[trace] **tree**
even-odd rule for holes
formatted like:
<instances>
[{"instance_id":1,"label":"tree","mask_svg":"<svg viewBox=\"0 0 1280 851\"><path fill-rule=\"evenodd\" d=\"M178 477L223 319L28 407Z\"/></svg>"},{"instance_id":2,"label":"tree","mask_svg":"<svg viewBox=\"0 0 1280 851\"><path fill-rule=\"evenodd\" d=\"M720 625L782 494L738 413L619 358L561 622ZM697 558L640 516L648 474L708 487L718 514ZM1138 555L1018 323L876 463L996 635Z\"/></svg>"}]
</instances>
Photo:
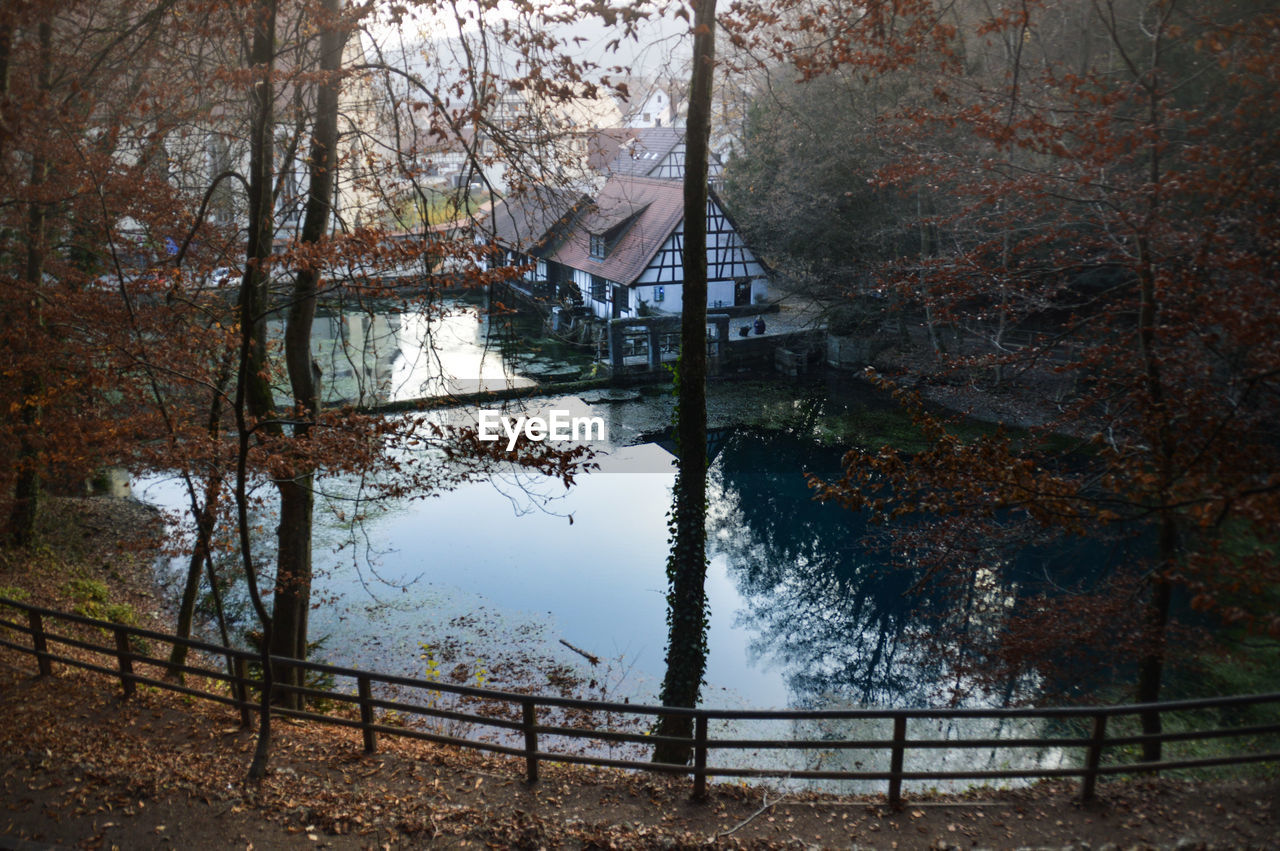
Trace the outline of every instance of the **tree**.
<instances>
[{"instance_id":1,"label":"tree","mask_svg":"<svg viewBox=\"0 0 1280 851\"><path fill-rule=\"evenodd\" d=\"M878 264L912 250L905 222L911 210L907 200L867 179L888 161L893 142L879 137L883 130L877 120L877 109L900 100L901 93L891 86L875 87L835 74L806 82L795 81L789 67L771 68L750 107L743 137L725 172L725 196L751 244L769 257L785 276L789 286L824 304L848 304L853 282L862 281L868 296L875 292L873 272Z\"/></svg>"},{"instance_id":2,"label":"tree","mask_svg":"<svg viewBox=\"0 0 1280 851\"><path fill-rule=\"evenodd\" d=\"M364 496L425 496L513 463L570 481L585 453L522 445L514 454L477 439L473 428L441 426L423 416L324 406L310 350L310 324L319 300L391 294L376 280L385 268L421 265L429 311L439 281L484 283L495 274L463 273L465 262L485 252L468 236L445 241L428 232L390 235L400 200L423 180L375 122L403 106L369 84L375 64L345 48L368 9L319 0L137 4L123 0L110 4L10 4L0 14L0 164L9 204L0 205L6 375L31 379L5 383L7 417L0 438L35 479L65 468L73 477L102 464L180 471L187 480L198 533L183 598L194 601L202 561L216 593L211 541L226 482L234 492L241 563L263 634L262 655L306 658L314 487L319 475L359 474L368 485ZM519 21L482 19L481 32L498 25L523 59L520 72L554 99L562 87L543 74L579 67L554 58L559 43L538 33L536 11L525 8ZM264 664L263 722L251 774L262 776L270 752L270 699L301 707L297 666ZM440 105L464 97L456 116L485 117L497 76L488 66L458 68L455 82L429 91ZM254 549L250 519L264 483L280 494L275 559ZM38 511L38 489L18 485L14 529ZM284 326L282 358L268 327L278 320ZM297 230L279 229L302 203ZM470 128L461 119L449 127L462 140ZM460 8L459 26L474 23ZM180 619L190 628L190 602Z\"/></svg>"},{"instance_id":3,"label":"tree","mask_svg":"<svg viewBox=\"0 0 1280 851\"><path fill-rule=\"evenodd\" d=\"M866 178L924 199L915 227L938 235L916 255L878 264L877 275L929 319L952 327L951 345L935 352L932 375L912 375L937 396L955 382L1016 396L1044 417L1030 433L962 441L946 418L919 412L933 448L908 459L890 450L851 452L845 478L819 487L819 495L883 514L919 518L901 547L930 579L963 589L1001 562L984 558L983 540L1009 542L1028 535L1088 535L1126 529L1146 543L1147 554L1073 585L1069 598L1044 593L1015 612L971 658L987 670L1049 670L1093 645L1129 662L1136 700L1157 700L1168 663L1182 650L1173 627L1184 605L1280 635L1271 599L1276 583L1276 439L1275 259L1270 252L1278 181L1275 123L1264 92L1275 91L1276 14L1260 4L1136 3L1114 0L1095 4L1014 4L961 12L928 3L887 3L818 27L796 64L808 75L851 65L869 73L911 74L930 101L906 110L883 110L878 119L899 142L896 156ZM1143 719L1146 733L1159 733L1158 715ZM1147 741L1144 755L1156 758L1159 744Z\"/></svg>"},{"instance_id":4,"label":"tree","mask_svg":"<svg viewBox=\"0 0 1280 851\"><path fill-rule=\"evenodd\" d=\"M236 490L241 555L253 604L261 623L264 690L258 746L249 774L263 776L270 742L270 700L301 708L303 677L297 666L271 664L270 656L304 660L308 652L307 625L310 603L313 494L316 471L395 469L385 493L426 493L468 479L503 456L477 440L473 429L444 429L417 418L389 422L377 414L321 411L317 371L311 356L311 331L324 267L338 260L357 268L381 253L381 229L371 228L345 243L328 235L338 162L339 89L347 75L343 47L350 27L337 0L309 8L320 36L317 75L307 77L317 88L314 110L305 121L311 127L306 214L291 256L273 257L272 135L274 130L276 30L280 12L274 0L263 0L254 8L248 96L251 132L247 181L249 236L239 303L241 338L235 408L239 443ZM268 614L260 589L249 531L247 485L250 455L256 448L266 451L263 463L280 495L273 607ZM282 260L295 267L284 326L284 358L292 405L284 412L276 407L269 369L266 320L281 305L273 304L268 287L271 265ZM413 469L388 461L382 446L389 441L398 447L445 443L453 470ZM562 477L568 483L583 451L528 447L506 459ZM417 177L396 149L387 173L367 175L368 180L386 179L373 197L398 199ZM486 115L494 82L485 69L463 68L473 83L469 108L472 118ZM424 228L423 238L409 250L408 260L419 262L439 249ZM535 59L529 43L511 38L526 60ZM539 78L544 66L537 63L527 74Z\"/></svg>"},{"instance_id":5,"label":"tree","mask_svg":"<svg viewBox=\"0 0 1280 851\"><path fill-rule=\"evenodd\" d=\"M44 484L63 489L83 483L97 466L129 455L161 425L138 404L146 400L140 385L119 380L137 369L136 349L114 332L136 325L136 299L165 286L155 275L121 274L121 259L149 251L148 238L177 235L172 220L177 195L159 177L145 115L158 82L157 66L133 61L139 53L150 51L159 63L173 57L157 38L168 9L124 2L105 4L8 3L0 17L0 175L6 200L0 215L0 260L4 321L5 417L0 439L14 461L9 530L12 542L32 543ZM165 118L180 123L184 116L175 110Z\"/></svg>"},{"instance_id":6,"label":"tree","mask_svg":"<svg viewBox=\"0 0 1280 851\"><path fill-rule=\"evenodd\" d=\"M707 453L706 396L707 353L706 320L707 283L706 212L708 200L707 179L711 105L711 85L715 64L715 0L699 0L694 6L694 45L687 128L684 187L683 302L680 355L677 368L677 405L675 419L678 459L671 520L673 545L667 563L669 635L666 658L667 669L660 696L664 706L695 707L697 702L706 666L706 487ZM693 724L688 716L659 716L657 734L690 741ZM659 743L655 748L655 762L688 762L689 745Z\"/></svg>"}]
</instances>

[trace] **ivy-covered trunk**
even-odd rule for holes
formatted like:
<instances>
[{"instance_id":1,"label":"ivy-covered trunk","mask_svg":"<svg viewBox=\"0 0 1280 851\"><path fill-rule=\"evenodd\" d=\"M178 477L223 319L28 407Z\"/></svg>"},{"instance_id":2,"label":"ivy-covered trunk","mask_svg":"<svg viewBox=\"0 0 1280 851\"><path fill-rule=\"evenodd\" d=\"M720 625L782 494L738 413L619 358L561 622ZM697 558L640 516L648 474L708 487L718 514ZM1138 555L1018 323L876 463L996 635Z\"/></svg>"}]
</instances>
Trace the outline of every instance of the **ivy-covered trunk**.
<instances>
[{"instance_id":1,"label":"ivy-covered trunk","mask_svg":"<svg viewBox=\"0 0 1280 851\"><path fill-rule=\"evenodd\" d=\"M686 139L687 151L684 184L684 271L681 352L678 365L676 429L678 464L671 521L672 547L667 563L669 635L661 699L664 706L693 707L697 704L706 664L707 608L705 590L706 554L706 388L707 354L706 329L707 277L706 248L707 152L709 139L712 73L714 69L715 0L697 0L694 23L694 56ZM692 741L692 718L684 716L660 716L657 734ZM655 762L688 763L691 747L683 743L658 743L654 756Z\"/></svg>"}]
</instances>

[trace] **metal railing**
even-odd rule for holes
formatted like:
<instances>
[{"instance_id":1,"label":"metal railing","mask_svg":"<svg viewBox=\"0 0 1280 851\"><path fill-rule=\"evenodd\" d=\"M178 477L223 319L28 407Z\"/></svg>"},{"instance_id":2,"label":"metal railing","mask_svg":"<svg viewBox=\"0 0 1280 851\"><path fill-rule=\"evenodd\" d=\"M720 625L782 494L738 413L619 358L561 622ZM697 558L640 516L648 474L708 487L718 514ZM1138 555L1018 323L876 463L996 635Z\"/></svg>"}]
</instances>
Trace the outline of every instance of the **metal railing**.
<instances>
[{"instance_id":1,"label":"metal railing","mask_svg":"<svg viewBox=\"0 0 1280 851\"><path fill-rule=\"evenodd\" d=\"M901 806L903 781L995 780L1079 777L1082 800L1094 797L1099 776L1280 761L1280 751L1252 749L1242 753L1149 761L1106 763L1106 752L1156 742L1237 739L1278 735L1280 723L1270 722L1149 734L1111 734L1117 722L1155 711L1162 715L1274 705L1280 714L1280 693L1129 705L1081 707L779 710L688 709L518 693L441 681L412 678L272 656L275 665L293 666L329 682L349 681L355 688L277 685L281 692L297 693L313 704L325 700L350 707L347 713L326 713L274 706L273 714L361 730L365 751L376 752L379 735L401 736L522 758L528 782L537 782L541 761L692 775L694 799L705 798L708 777L885 781L890 805ZM116 677L128 699L140 683L237 708L243 726L250 727L257 702L250 701L250 689L261 689L261 681L248 675L259 657L256 653L58 611L0 598L0 615L17 612L24 621L0 617L0 627L27 637L26 642L0 638L0 647L35 656L39 676L52 675L54 662ZM710 722L735 720L892 722L891 736L881 739L773 739L711 738ZM708 753L745 749L888 752L889 770L833 770L708 765ZM906 770L905 757L912 752L985 749L1079 751L1080 764L1054 767ZM936 739L907 737L909 721L951 721L980 718L1001 723L1017 719L1056 721L1065 735ZM549 738L648 748L663 742L685 745L692 755L692 766L545 749ZM225 670L193 664L174 666L149 652L148 642L183 645L225 665ZM689 740L650 735L647 723L662 715L693 717L694 736ZM476 725L495 731L496 739L464 737L446 725ZM588 719L603 715L631 720L604 728L576 723L585 714ZM53 651L51 645L73 648L107 659L108 665ZM199 689L174 678L181 672L221 686ZM410 717L434 719L435 729L395 722ZM81 636L52 631L49 621L74 627ZM426 695L425 703L398 698L405 690ZM446 692L459 700L451 709L437 704ZM112 636L108 645L89 640L94 635ZM145 676L139 668L151 666L158 676Z\"/></svg>"}]
</instances>

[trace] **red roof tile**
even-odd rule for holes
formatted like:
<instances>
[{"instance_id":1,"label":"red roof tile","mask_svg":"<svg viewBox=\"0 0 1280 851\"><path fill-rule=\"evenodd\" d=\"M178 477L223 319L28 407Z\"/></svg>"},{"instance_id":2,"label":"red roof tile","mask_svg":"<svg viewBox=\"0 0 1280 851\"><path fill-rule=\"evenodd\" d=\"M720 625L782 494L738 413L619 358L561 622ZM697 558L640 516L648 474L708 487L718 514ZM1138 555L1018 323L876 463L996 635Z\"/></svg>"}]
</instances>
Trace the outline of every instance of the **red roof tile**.
<instances>
[{"instance_id":1,"label":"red roof tile","mask_svg":"<svg viewBox=\"0 0 1280 851\"><path fill-rule=\"evenodd\" d=\"M550 259L568 266L595 274L628 286L636 280L683 219L683 182L642 178L613 178L606 183L593 205L577 220L564 241ZM590 231L601 232L600 225L609 222L616 224L623 220L622 213L633 214L638 211L635 221L620 235L603 260L590 257Z\"/></svg>"}]
</instances>

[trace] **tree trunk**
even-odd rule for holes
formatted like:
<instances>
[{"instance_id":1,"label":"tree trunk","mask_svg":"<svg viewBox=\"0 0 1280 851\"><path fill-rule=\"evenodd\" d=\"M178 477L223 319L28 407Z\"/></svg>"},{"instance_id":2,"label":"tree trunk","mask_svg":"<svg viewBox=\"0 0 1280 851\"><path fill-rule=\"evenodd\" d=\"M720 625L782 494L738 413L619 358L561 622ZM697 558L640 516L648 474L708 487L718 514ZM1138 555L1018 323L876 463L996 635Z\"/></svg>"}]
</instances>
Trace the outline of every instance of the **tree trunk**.
<instances>
[{"instance_id":1,"label":"tree trunk","mask_svg":"<svg viewBox=\"0 0 1280 851\"><path fill-rule=\"evenodd\" d=\"M276 482L281 501L272 654L305 660L312 573L313 494L314 466L308 461L301 461L293 478ZM342 9L341 0L325 0L318 25L321 30L320 81L309 161L309 180L307 204L299 242L305 246L315 246L323 240L329 228L338 162L338 109L343 51L347 35L339 20ZM310 345L321 272L313 251L307 253L310 260L297 271L285 329L285 357L294 403L293 440L305 445L319 407L319 381L313 366ZM279 682L295 686L305 685L302 669L290 668L277 672ZM278 703L301 709L304 702L299 694L279 694Z\"/></svg>"},{"instance_id":2,"label":"tree trunk","mask_svg":"<svg viewBox=\"0 0 1280 851\"><path fill-rule=\"evenodd\" d=\"M706 664L706 476L707 462L706 389L707 353L706 330L707 279L706 240L707 172L715 32L715 0L697 0L695 7L693 68L687 127L684 190L684 279L676 429L678 460L673 513L674 536L668 562L670 631L661 699L664 706L693 707L697 704ZM657 734L692 741L692 718L661 715L657 727ZM686 764L692 751L688 744L657 744L653 761Z\"/></svg>"},{"instance_id":3,"label":"tree trunk","mask_svg":"<svg viewBox=\"0 0 1280 851\"><path fill-rule=\"evenodd\" d=\"M1140 703L1153 703L1159 701L1165 656L1165 636L1171 602L1171 586L1165 574L1174 567L1178 551L1177 520L1171 507L1174 447L1168 423L1169 415L1160 366L1156 335L1158 308L1155 280L1150 261L1149 244L1144 236L1138 239L1140 267L1139 282L1140 297L1138 345L1151 410L1148 420L1150 438L1156 451L1156 486L1153 500L1159 508L1160 524L1157 552L1158 566L1148 580L1150 586L1146 607L1142 655L1140 659L1136 698ZM1155 735L1163 732L1159 712L1147 712L1142 715L1143 734ZM1144 761L1159 761L1162 751L1161 742L1143 742Z\"/></svg>"},{"instance_id":4,"label":"tree trunk","mask_svg":"<svg viewBox=\"0 0 1280 851\"><path fill-rule=\"evenodd\" d=\"M37 539L37 524L42 488L41 478L43 459L39 436L42 416L40 396L44 389L43 376L27 361L21 369L22 409L20 414L21 434L18 456L14 461L17 475L9 523L10 543L19 547L31 546ZM46 207L40 196L48 177L49 164L43 148L37 147L32 153L30 177L31 200L29 204L26 244L27 253L23 278L28 291L24 308L28 313L25 339L15 342L19 354L30 360L36 343L28 335L37 336L43 333L39 292L43 282L46 246ZM43 20L38 27L39 49L38 90L46 98L52 87L52 24ZM6 48L6 87L8 57Z\"/></svg>"},{"instance_id":5,"label":"tree trunk","mask_svg":"<svg viewBox=\"0 0 1280 851\"><path fill-rule=\"evenodd\" d=\"M218 599L213 571L211 539L217 514L217 506L224 478L223 470L215 464L205 484L203 503L197 503L194 488L189 475L186 479L193 514L196 518L197 538L189 564L188 573L177 619L177 636L190 639L202 566L208 564L211 593ZM206 428L212 443L220 438L224 395L230 376L232 352L228 351L219 371L215 388L211 398ZM175 644L170 655L170 665L174 666L173 675L181 681L182 677L176 667L185 664L188 648L181 644ZM227 644L227 629L219 600L218 617L224 644Z\"/></svg>"},{"instance_id":6,"label":"tree trunk","mask_svg":"<svg viewBox=\"0 0 1280 851\"><path fill-rule=\"evenodd\" d=\"M312 475L308 473L292 479L275 482L280 495L280 525L278 531L278 551L270 646L272 655L304 660L307 655L307 634L311 581L311 553L313 501ZM278 685L299 687L305 685L305 671L293 666L281 665L276 668L274 679ZM297 692L278 690L273 700L278 705L301 710L306 702Z\"/></svg>"},{"instance_id":7,"label":"tree trunk","mask_svg":"<svg viewBox=\"0 0 1280 851\"><path fill-rule=\"evenodd\" d=\"M201 574L206 560L211 556L210 539L217 510L218 495L221 489L222 476L215 472L206 483L204 491L204 500L198 510L196 542L190 557L187 574L176 622L176 635L181 638L191 638L195 607L199 591ZM186 661L189 649L186 644L174 643L169 657L170 675L180 683L184 677L179 669Z\"/></svg>"},{"instance_id":8,"label":"tree trunk","mask_svg":"<svg viewBox=\"0 0 1280 851\"><path fill-rule=\"evenodd\" d=\"M1168 580L1159 577L1152 580L1151 596L1146 605L1147 635L1145 639L1148 645L1139 663L1136 698L1139 703L1154 703L1159 701L1165 660L1164 639L1171 602L1171 586ZM1141 717L1143 733L1147 735L1159 735L1163 729L1159 711L1143 712ZM1160 741L1143 742L1143 761L1158 762L1162 754L1162 745Z\"/></svg>"},{"instance_id":9,"label":"tree trunk","mask_svg":"<svg viewBox=\"0 0 1280 851\"><path fill-rule=\"evenodd\" d=\"M0 7L0 158L4 158L8 151L8 138L11 134L9 123L9 102L11 87L12 50L13 46L15 10L7 7Z\"/></svg>"},{"instance_id":10,"label":"tree trunk","mask_svg":"<svg viewBox=\"0 0 1280 851\"><path fill-rule=\"evenodd\" d=\"M266 773L271 741L270 701L274 687L269 657L272 634L271 618L263 603L249 535L246 491L247 459L254 430L274 416L271 390L266 373L267 263L271 254L273 230L272 191L272 138L274 122L274 52L277 11L275 0L259 0L254 9L256 17L249 61L256 78L248 94L251 117L250 163L248 182L248 232L245 269L238 305L242 336L236 402L238 445L236 495L241 555L251 600L263 631L259 657L263 668L263 687L260 704L258 737L248 777L260 780Z\"/></svg>"},{"instance_id":11,"label":"tree trunk","mask_svg":"<svg viewBox=\"0 0 1280 851\"><path fill-rule=\"evenodd\" d=\"M1156 703L1160 697L1166 651L1166 632L1171 602L1171 587L1167 575L1175 568L1180 546L1176 513L1173 506L1175 444L1171 426L1171 412L1163 381L1162 355L1158 333L1161 296L1157 285L1156 260L1150 236L1160 215L1162 178L1161 148L1163 143L1160 76L1161 36L1167 17L1154 29L1149 77L1143 84L1148 94L1148 122L1154 133L1147 148L1147 203L1146 220L1136 240L1140 297L1137 342L1149 408L1144 423L1150 430L1146 437L1154 449L1156 482L1153 497L1160 519L1157 568L1148 579L1150 586L1146 609L1146 629L1143 638L1144 650L1138 666L1137 701L1144 703ZM1143 733L1158 736L1162 731L1160 713L1155 711L1142 714ZM1162 742L1143 742L1143 761L1159 761L1162 754Z\"/></svg>"}]
</instances>

